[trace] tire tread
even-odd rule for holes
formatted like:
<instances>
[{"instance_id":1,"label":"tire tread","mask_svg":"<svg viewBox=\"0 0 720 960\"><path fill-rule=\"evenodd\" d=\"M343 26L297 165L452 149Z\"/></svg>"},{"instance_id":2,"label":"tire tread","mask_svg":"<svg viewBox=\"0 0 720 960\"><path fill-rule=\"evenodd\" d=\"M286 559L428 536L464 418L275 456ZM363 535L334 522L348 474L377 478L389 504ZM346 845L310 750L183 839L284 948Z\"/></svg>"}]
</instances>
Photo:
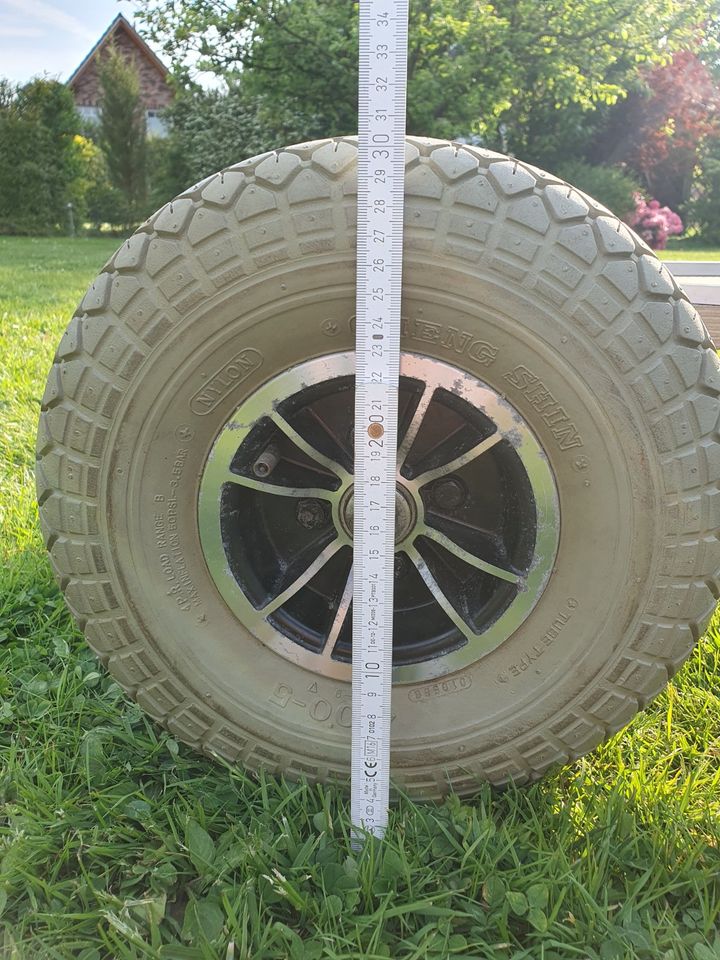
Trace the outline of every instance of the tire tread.
<instances>
[{"instance_id":1,"label":"tire tread","mask_svg":"<svg viewBox=\"0 0 720 960\"><path fill-rule=\"evenodd\" d=\"M407 247L490 267L569 313L627 381L648 419L665 479L667 521L657 581L637 630L618 657L572 707L530 732L447 769L445 777L429 767L407 773L405 788L427 796L439 796L450 787L468 793L481 775L497 783L536 780L553 764L577 758L621 728L664 687L693 649L720 596L720 446L720 362L703 323L670 274L638 237L601 205L544 171L478 148L409 137L407 148ZM113 416L146 357L199 302L235 279L311 252L351 250L354 243L354 139L340 138L295 146L236 164L189 189L156 213L113 255L85 294L58 347L43 399L38 438L37 486L42 529L54 572L93 649L117 680L144 709L183 740L211 754L314 779L344 780L345 770L285 756L281 747L259 742L215 712L167 669L138 629L116 583L99 522L98 479ZM447 196L439 212L432 197Z\"/></svg>"}]
</instances>

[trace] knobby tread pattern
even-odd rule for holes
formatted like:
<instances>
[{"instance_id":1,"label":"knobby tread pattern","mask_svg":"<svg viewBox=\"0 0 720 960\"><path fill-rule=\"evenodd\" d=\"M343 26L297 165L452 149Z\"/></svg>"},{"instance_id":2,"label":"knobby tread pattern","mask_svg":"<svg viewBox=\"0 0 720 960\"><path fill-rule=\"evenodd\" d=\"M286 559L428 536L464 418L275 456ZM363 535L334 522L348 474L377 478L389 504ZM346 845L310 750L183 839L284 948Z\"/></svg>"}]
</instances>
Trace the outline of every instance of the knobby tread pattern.
<instances>
[{"instance_id":1,"label":"knobby tread pattern","mask_svg":"<svg viewBox=\"0 0 720 960\"><path fill-rule=\"evenodd\" d=\"M475 790L478 775L497 783L538 779L552 764L573 760L622 727L663 688L692 650L720 596L720 431L720 362L705 327L671 275L637 236L594 200L537 167L474 147L413 138L406 142L406 249L483 267L564 312L595 342L632 389L653 437L665 487L665 528L657 577L639 627L617 658L572 707L540 727L454 766L417 768L403 777L406 790L429 797ZM132 608L120 594L98 520L100 475L113 418L145 359L197 305L235 281L311 254L355 251L355 141L345 138L298 145L239 163L199 183L156 213L112 256L83 298L59 345L43 398L37 448L37 486L42 530L57 579L91 646L122 686L149 713L181 739L209 753L294 776L343 782L348 771L288 755L275 744L257 742L206 704L167 669L133 619Z\"/></svg>"}]
</instances>

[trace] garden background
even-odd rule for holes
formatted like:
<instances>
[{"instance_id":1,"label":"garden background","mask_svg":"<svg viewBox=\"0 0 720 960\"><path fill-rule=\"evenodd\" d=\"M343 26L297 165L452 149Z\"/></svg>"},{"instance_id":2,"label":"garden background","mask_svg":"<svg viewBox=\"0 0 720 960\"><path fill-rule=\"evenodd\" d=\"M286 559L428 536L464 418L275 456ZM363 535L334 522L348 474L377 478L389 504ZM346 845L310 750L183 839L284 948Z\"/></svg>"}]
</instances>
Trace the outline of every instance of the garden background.
<instances>
[{"instance_id":1,"label":"garden background","mask_svg":"<svg viewBox=\"0 0 720 960\"><path fill-rule=\"evenodd\" d=\"M400 798L385 845L358 858L349 848L347 799L337 790L250 776L196 755L157 728L100 668L72 621L53 579L37 527L33 474L36 424L43 387L55 347L86 286L129 229L188 184L249 155L287 143L355 131L356 6L341 0L137 0L137 25L172 66L176 98L166 117L168 137L148 139L132 66L111 55L104 66L105 108L99 126L81 122L66 85L47 78L0 86L0 233L0 327L0 897L0 956L20 960L174 960L333 960L442 960L720 960L720 636L717 619L669 688L624 731L586 758L524 790L481 787L473 801L421 806ZM476 142L552 169L607 203L671 256L720 257L720 4L714 0L496 0L412 0L409 132ZM199 86L199 70L216 74L217 89ZM69 238L68 203L72 203L75 238ZM678 216L684 233L667 237Z\"/></svg>"},{"instance_id":2,"label":"garden background","mask_svg":"<svg viewBox=\"0 0 720 960\"><path fill-rule=\"evenodd\" d=\"M408 133L482 144L552 170L592 195L630 223L656 248L664 247L669 235L683 235L694 246L720 244L720 73L717 0L548 0L502 0L486 4L461 0L416 0L411 4ZM18 85L0 79L0 233L37 234L115 230L125 232L191 184L236 161L285 144L356 131L356 5L338 0L137 0L136 26L170 65L175 100L164 116L168 137L148 137L136 66L117 53L103 56L101 116L97 123L79 118L69 86L46 77ZM213 78L213 89L200 86L198 76Z\"/></svg>"}]
</instances>

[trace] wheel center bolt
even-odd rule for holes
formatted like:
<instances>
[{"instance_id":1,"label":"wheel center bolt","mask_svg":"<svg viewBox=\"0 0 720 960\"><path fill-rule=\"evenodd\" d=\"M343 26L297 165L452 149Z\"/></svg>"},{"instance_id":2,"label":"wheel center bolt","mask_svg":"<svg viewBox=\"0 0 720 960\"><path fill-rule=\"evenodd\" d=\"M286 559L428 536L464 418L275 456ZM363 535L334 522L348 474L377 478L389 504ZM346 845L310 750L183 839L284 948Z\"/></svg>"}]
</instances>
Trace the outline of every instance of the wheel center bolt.
<instances>
[{"instance_id":1,"label":"wheel center bolt","mask_svg":"<svg viewBox=\"0 0 720 960\"><path fill-rule=\"evenodd\" d=\"M316 499L308 498L299 500L296 515L297 522L302 526L308 529L315 529L327 524L328 519L326 510L322 502Z\"/></svg>"},{"instance_id":2,"label":"wheel center bolt","mask_svg":"<svg viewBox=\"0 0 720 960\"><path fill-rule=\"evenodd\" d=\"M431 496L435 505L441 508L451 510L455 509L463 504L467 497L467 491L464 484L459 479L452 477L440 479L433 484L431 488Z\"/></svg>"}]
</instances>

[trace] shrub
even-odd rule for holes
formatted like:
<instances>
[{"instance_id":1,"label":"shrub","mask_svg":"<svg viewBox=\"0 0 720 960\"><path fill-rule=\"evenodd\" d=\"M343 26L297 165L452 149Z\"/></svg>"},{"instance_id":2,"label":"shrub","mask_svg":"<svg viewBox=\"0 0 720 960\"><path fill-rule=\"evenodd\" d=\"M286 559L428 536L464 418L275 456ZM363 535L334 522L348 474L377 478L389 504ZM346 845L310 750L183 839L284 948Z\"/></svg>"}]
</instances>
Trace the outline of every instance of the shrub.
<instances>
[{"instance_id":1,"label":"shrub","mask_svg":"<svg viewBox=\"0 0 720 960\"><path fill-rule=\"evenodd\" d=\"M707 243L720 243L720 138L707 143L699 166L696 170L696 175L693 187L693 196L687 208L687 220L696 227L703 241Z\"/></svg>"},{"instance_id":2,"label":"shrub","mask_svg":"<svg viewBox=\"0 0 720 960\"><path fill-rule=\"evenodd\" d=\"M161 144L153 143L152 189L155 202L171 198L180 191L229 165L287 143L296 143L321 135L317 118L304 115L297 105L279 106L261 96L251 96L237 83L230 83L226 91L190 89L181 94L164 114L171 130L168 139Z\"/></svg>"},{"instance_id":3,"label":"shrub","mask_svg":"<svg viewBox=\"0 0 720 960\"><path fill-rule=\"evenodd\" d=\"M684 228L680 217L667 206L660 206L660 202L654 199L646 200L640 193L636 193L634 198L635 204L635 210L625 220L652 249L661 250L665 248L669 236L681 234Z\"/></svg>"},{"instance_id":4,"label":"shrub","mask_svg":"<svg viewBox=\"0 0 720 960\"><path fill-rule=\"evenodd\" d=\"M23 86L15 86L0 80L0 233L44 233L65 230L67 223L67 204L76 198L76 182L82 171L81 151L75 136L79 128L79 121L69 89L56 81L36 79Z\"/></svg>"},{"instance_id":5,"label":"shrub","mask_svg":"<svg viewBox=\"0 0 720 960\"><path fill-rule=\"evenodd\" d=\"M127 215L127 202L123 193L111 183L108 167L104 152L94 140L84 137L77 137L83 158L83 171L76 188L78 196L76 203L77 221L88 220L95 230L100 230L105 224L116 225L125 224Z\"/></svg>"},{"instance_id":6,"label":"shrub","mask_svg":"<svg viewBox=\"0 0 720 960\"><path fill-rule=\"evenodd\" d=\"M561 177L605 206L619 217L623 218L634 209L634 196L639 190L639 184L632 176L617 168L606 166L596 166L577 160L561 164L557 172Z\"/></svg>"}]
</instances>

